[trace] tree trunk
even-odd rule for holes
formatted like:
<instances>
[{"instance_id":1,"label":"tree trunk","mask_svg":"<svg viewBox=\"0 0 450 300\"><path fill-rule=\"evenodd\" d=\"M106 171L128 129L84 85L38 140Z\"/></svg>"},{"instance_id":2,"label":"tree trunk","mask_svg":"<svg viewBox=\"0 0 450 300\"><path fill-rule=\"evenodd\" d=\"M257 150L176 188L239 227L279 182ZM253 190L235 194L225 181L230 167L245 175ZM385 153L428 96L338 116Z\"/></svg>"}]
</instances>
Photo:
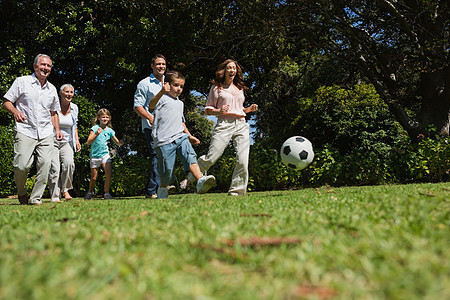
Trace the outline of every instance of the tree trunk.
<instances>
[{"instance_id":1,"label":"tree trunk","mask_svg":"<svg viewBox=\"0 0 450 300\"><path fill-rule=\"evenodd\" d=\"M423 72L421 75L421 84L418 91L419 95L422 97L421 108L416 120L418 121L423 132L428 126L432 125L436 127L438 133L444 135L449 135L450 113L450 67L446 67L430 72Z\"/></svg>"}]
</instances>

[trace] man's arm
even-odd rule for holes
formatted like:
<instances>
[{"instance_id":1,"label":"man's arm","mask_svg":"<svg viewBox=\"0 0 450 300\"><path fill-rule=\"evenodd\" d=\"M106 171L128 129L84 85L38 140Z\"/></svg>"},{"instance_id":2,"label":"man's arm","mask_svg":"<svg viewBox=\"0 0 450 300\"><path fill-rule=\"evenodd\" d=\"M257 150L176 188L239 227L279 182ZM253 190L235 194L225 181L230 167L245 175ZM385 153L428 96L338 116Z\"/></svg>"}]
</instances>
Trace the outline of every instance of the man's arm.
<instances>
[{"instance_id":1,"label":"man's arm","mask_svg":"<svg viewBox=\"0 0 450 300\"><path fill-rule=\"evenodd\" d=\"M27 120L24 114L18 110L16 108L13 103L5 98L4 99L3 108L8 112L13 115L16 122L22 123L26 121Z\"/></svg>"},{"instance_id":2,"label":"man's arm","mask_svg":"<svg viewBox=\"0 0 450 300\"><path fill-rule=\"evenodd\" d=\"M153 125L153 119L154 119L153 115L152 115L141 106L136 106L134 109L134 110L141 118L145 118L145 119L149 120L150 124Z\"/></svg>"}]
</instances>

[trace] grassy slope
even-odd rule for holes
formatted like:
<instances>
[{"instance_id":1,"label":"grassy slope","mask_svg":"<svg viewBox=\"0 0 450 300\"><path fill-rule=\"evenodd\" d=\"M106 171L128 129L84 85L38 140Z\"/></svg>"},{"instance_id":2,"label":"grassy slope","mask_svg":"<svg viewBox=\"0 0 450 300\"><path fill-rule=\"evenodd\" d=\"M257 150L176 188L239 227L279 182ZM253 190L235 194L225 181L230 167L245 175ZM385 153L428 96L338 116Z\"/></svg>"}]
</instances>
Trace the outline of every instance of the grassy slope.
<instances>
[{"instance_id":1,"label":"grassy slope","mask_svg":"<svg viewBox=\"0 0 450 300\"><path fill-rule=\"evenodd\" d=\"M450 219L450 183L413 185L308 189L296 191L277 191L254 193L239 198L218 194L197 195L193 194L174 195L165 201L136 198L85 201L79 198L60 204L45 203L41 206L15 206L16 200L0 199L0 299L304 299L450 299L449 233ZM299 243L279 240L280 236L300 239ZM253 237L268 238L273 240L248 240ZM264 242L277 245L260 245ZM246 241L251 245L240 245Z\"/></svg>"}]
</instances>

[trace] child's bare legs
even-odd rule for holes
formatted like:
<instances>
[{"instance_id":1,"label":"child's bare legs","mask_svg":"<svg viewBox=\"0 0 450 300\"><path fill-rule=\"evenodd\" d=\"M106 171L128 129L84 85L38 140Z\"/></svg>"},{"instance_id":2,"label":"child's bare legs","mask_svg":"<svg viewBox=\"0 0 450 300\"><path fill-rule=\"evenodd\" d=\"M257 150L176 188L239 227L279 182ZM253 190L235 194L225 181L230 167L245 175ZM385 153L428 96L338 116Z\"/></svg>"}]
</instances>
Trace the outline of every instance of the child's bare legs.
<instances>
[{"instance_id":1,"label":"child's bare legs","mask_svg":"<svg viewBox=\"0 0 450 300\"><path fill-rule=\"evenodd\" d=\"M202 194L206 193L211 187L215 185L215 177L211 175L207 176L203 176L202 172L201 172L198 163L194 163L190 165L190 171L192 175L197 181L197 193Z\"/></svg>"},{"instance_id":2,"label":"child's bare legs","mask_svg":"<svg viewBox=\"0 0 450 300\"><path fill-rule=\"evenodd\" d=\"M89 185L89 190L92 194L94 191L94 189L96 182L98 174L98 168L91 168L91 177Z\"/></svg>"},{"instance_id":3,"label":"child's bare legs","mask_svg":"<svg viewBox=\"0 0 450 300\"><path fill-rule=\"evenodd\" d=\"M196 180L200 179L203 175L201 171L200 170L199 165L196 163L192 163L194 164L191 164L189 169L191 173Z\"/></svg>"},{"instance_id":4,"label":"child's bare legs","mask_svg":"<svg viewBox=\"0 0 450 300\"><path fill-rule=\"evenodd\" d=\"M104 168L105 176L104 193L107 194L109 194L111 184L112 172L112 167L111 162L107 162L103 164L102 163L103 170Z\"/></svg>"}]
</instances>

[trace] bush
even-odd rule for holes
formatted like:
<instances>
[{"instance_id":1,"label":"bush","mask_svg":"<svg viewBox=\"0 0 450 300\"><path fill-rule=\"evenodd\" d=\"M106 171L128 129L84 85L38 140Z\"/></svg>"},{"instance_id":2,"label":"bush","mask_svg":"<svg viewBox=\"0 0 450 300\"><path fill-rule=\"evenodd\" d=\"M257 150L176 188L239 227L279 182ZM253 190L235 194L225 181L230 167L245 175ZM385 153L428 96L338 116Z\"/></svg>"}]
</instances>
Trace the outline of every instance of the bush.
<instances>
[{"instance_id":1,"label":"bush","mask_svg":"<svg viewBox=\"0 0 450 300\"><path fill-rule=\"evenodd\" d=\"M5 197L5 196L14 194L16 190L14 182L13 157L14 156L13 149L14 135L15 133L13 124L10 120L7 125L0 125L0 185L0 197ZM7 113L2 111L2 116L7 117L3 115ZM5 118L5 122L9 119Z\"/></svg>"},{"instance_id":2,"label":"bush","mask_svg":"<svg viewBox=\"0 0 450 300\"><path fill-rule=\"evenodd\" d=\"M316 187L326 185L334 186L394 184L422 182L444 182L450 180L450 146L448 137L438 137L434 139L427 138L417 144L407 143L400 144L385 152L382 156L374 151L369 152L363 151L354 151L345 155L340 154L338 150L328 146L321 149L315 149L315 159L309 167L301 171L295 171L283 165L277 150L273 149L267 149L260 144L251 147L249 167L250 173L249 190L263 190L284 189L308 187ZM224 165L221 172L226 173L233 172Z\"/></svg>"},{"instance_id":3,"label":"bush","mask_svg":"<svg viewBox=\"0 0 450 300\"><path fill-rule=\"evenodd\" d=\"M405 145L398 149L393 154L393 168L395 171L396 178L401 182L435 182L450 181L450 138L438 136L436 139L426 138L417 144L410 143Z\"/></svg>"},{"instance_id":4,"label":"bush","mask_svg":"<svg viewBox=\"0 0 450 300\"><path fill-rule=\"evenodd\" d=\"M148 173L150 169L150 160L136 155L129 155L122 158L117 157L117 156L112 159L112 179L111 192L116 196L122 196L143 195L144 189L147 183L148 177ZM101 188L99 184L96 188Z\"/></svg>"}]
</instances>

